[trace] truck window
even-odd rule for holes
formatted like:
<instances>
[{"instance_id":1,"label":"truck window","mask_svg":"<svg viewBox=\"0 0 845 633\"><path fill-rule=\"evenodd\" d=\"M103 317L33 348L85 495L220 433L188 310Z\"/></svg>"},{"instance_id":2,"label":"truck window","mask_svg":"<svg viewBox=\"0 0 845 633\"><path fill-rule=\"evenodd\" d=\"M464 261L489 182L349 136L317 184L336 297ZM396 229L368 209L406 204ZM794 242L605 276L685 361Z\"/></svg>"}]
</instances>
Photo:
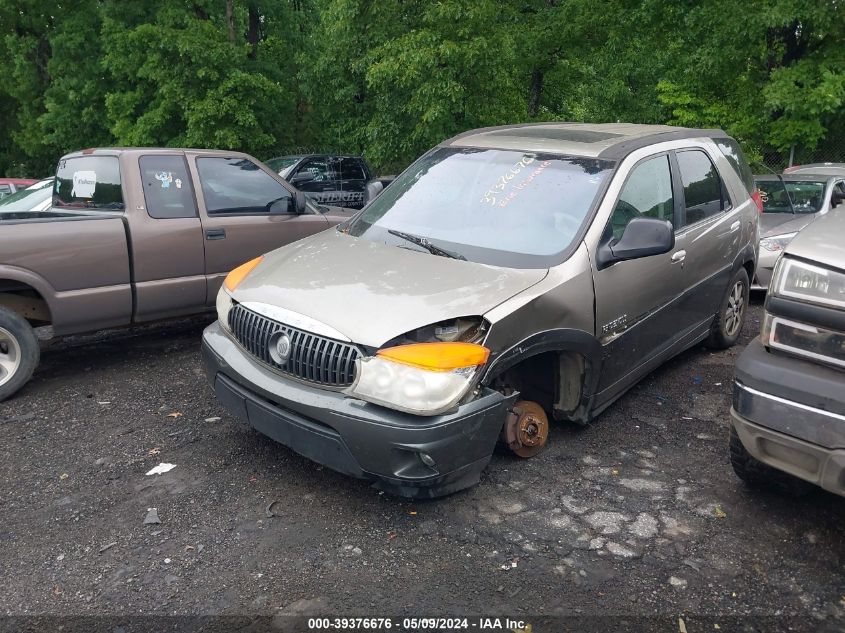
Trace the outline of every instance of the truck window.
<instances>
[{"instance_id":1,"label":"truck window","mask_svg":"<svg viewBox=\"0 0 845 633\"><path fill-rule=\"evenodd\" d=\"M674 224L674 201L672 191L672 181L668 155L663 155L640 162L632 171L622 190L611 217L611 222L614 238L620 239L631 219L638 217L646 217L670 221Z\"/></svg>"},{"instance_id":2,"label":"truck window","mask_svg":"<svg viewBox=\"0 0 845 633\"><path fill-rule=\"evenodd\" d=\"M250 215L288 212L291 208L291 194L286 188L250 160L243 158L203 157L197 159L196 163L208 215L248 214Z\"/></svg>"},{"instance_id":3,"label":"truck window","mask_svg":"<svg viewBox=\"0 0 845 633\"><path fill-rule=\"evenodd\" d=\"M365 173L360 161L354 158L342 158L340 162L340 178L343 180L367 180Z\"/></svg>"},{"instance_id":4,"label":"truck window","mask_svg":"<svg viewBox=\"0 0 845 633\"><path fill-rule=\"evenodd\" d=\"M119 161L116 156L97 156L91 155L60 160L57 170L53 199L53 207L110 210L124 210L124 202L122 193Z\"/></svg>"},{"instance_id":5,"label":"truck window","mask_svg":"<svg viewBox=\"0 0 845 633\"><path fill-rule=\"evenodd\" d=\"M140 157L139 164L147 210L150 217L158 219L190 218L197 217L197 210L190 177L184 156L175 155L150 155Z\"/></svg>"}]
</instances>

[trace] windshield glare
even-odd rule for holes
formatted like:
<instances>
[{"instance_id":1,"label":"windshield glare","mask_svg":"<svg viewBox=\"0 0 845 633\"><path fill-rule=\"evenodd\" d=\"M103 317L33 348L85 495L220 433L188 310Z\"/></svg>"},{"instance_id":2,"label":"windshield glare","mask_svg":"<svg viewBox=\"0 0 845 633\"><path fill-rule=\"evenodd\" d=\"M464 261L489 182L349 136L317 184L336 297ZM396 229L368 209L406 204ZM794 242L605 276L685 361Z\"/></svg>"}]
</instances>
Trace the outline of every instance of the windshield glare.
<instances>
[{"instance_id":1,"label":"windshield glare","mask_svg":"<svg viewBox=\"0 0 845 633\"><path fill-rule=\"evenodd\" d=\"M520 268L543 268L558 264L578 233L588 214L604 179L608 178L614 163L597 159L489 149L438 148L424 156L408 169L363 211L348 228L348 234L404 247L417 248L387 231L399 231L422 237L471 261Z\"/></svg>"},{"instance_id":2,"label":"windshield glare","mask_svg":"<svg viewBox=\"0 0 845 633\"><path fill-rule=\"evenodd\" d=\"M52 180L46 180L0 200L0 212L16 212L33 210L34 208L47 200L52 198Z\"/></svg>"},{"instance_id":3,"label":"windshield glare","mask_svg":"<svg viewBox=\"0 0 845 633\"><path fill-rule=\"evenodd\" d=\"M820 211L825 198L826 183L818 181L775 181L758 181L757 185L761 195L764 213L794 213L811 214Z\"/></svg>"}]
</instances>

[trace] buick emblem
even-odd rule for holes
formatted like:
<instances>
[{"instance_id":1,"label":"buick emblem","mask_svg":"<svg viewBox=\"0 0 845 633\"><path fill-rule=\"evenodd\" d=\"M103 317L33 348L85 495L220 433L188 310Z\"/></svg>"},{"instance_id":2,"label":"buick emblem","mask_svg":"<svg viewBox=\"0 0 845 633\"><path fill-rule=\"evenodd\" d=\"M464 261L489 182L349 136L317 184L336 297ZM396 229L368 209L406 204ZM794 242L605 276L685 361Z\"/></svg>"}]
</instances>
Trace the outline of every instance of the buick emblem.
<instances>
[{"instance_id":1,"label":"buick emblem","mask_svg":"<svg viewBox=\"0 0 845 633\"><path fill-rule=\"evenodd\" d=\"M286 334L282 334L275 342L275 350L270 351L275 351L274 358L280 365L284 365L287 361L291 352L291 342L290 337Z\"/></svg>"}]
</instances>

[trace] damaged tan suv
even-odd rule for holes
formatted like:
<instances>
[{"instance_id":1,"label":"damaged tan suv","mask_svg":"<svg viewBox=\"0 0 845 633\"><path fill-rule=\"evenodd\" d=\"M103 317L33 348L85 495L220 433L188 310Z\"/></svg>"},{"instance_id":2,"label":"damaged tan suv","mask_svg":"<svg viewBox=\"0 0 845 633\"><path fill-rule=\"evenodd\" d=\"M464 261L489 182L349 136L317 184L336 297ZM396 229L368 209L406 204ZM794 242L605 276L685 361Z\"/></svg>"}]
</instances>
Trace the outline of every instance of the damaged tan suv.
<instances>
[{"instance_id":1,"label":"damaged tan suv","mask_svg":"<svg viewBox=\"0 0 845 633\"><path fill-rule=\"evenodd\" d=\"M229 275L217 299L218 320L203 333L203 353L208 375L220 402L255 428L314 461L407 497L435 497L476 484L499 439L522 458L537 454L548 440L549 419L586 423L662 362L703 340L718 348L733 345L741 329L756 258L758 206L752 199L753 179L736 142L720 131L623 124L598 125L553 123L480 129L447 140L413 163L381 196L336 229L304 239L244 264Z\"/></svg>"}]
</instances>

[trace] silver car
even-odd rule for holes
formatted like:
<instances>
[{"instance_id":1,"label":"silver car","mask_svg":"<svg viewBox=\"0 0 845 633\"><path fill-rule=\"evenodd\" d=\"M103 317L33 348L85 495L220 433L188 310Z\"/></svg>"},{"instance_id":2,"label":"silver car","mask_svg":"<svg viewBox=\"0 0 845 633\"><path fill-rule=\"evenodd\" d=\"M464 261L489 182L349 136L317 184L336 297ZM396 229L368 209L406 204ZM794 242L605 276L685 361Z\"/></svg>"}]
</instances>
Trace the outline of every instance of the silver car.
<instances>
[{"instance_id":1,"label":"silver car","mask_svg":"<svg viewBox=\"0 0 845 633\"><path fill-rule=\"evenodd\" d=\"M756 260L758 208L752 198L754 180L736 142L720 131L639 125L550 123L477 129L446 140L415 162L379 197L339 227L288 245L233 270L217 298L218 320L203 333L203 354L208 376L221 403L253 427L315 461L399 495L433 498L476 484L499 441L521 458L537 454L547 442L550 419L585 424L665 360L702 341L717 347L732 346L740 334Z\"/></svg>"},{"instance_id":2,"label":"silver car","mask_svg":"<svg viewBox=\"0 0 845 633\"><path fill-rule=\"evenodd\" d=\"M814 173L792 173L781 176L776 175L754 176L763 206L763 214L760 219L760 247L757 271L752 283L752 289L765 290L769 285L775 263L790 241L806 226L845 200L845 171L839 176Z\"/></svg>"}]
</instances>

